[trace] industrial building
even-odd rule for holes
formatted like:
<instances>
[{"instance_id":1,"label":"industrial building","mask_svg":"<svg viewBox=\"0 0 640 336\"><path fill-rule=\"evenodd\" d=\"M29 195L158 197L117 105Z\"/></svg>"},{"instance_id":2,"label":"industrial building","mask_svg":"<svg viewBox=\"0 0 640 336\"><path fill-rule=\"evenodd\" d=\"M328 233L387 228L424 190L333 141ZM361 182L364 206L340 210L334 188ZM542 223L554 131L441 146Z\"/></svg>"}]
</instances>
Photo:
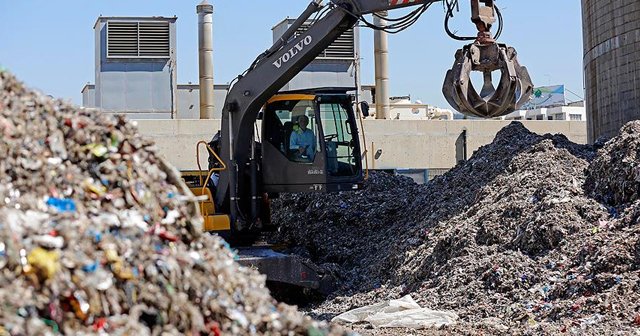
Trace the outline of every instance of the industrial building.
<instances>
[{"instance_id":1,"label":"industrial building","mask_svg":"<svg viewBox=\"0 0 640 336\"><path fill-rule=\"evenodd\" d=\"M521 110L515 111L501 118L504 120L512 120L516 121L523 120L547 120L551 121L556 120L586 121L587 120L584 102L576 102L565 106L547 107L543 107L527 110Z\"/></svg>"},{"instance_id":2,"label":"industrial building","mask_svg":"<svg viewBox=\"0 0 640 336\"><path fill-rule=\"evenodd\" d=\"M177 70L176 43L176 17L104 17L100 16L93 27L95 34L95 84L87 83L82 90L82 106L92 108L97 108L107 113L125 114L132 119L199 119L200 113L199 84L177 84L176 75ZM214 118L220 118L222 106L229 85L214 85Z\"/></svg>"}]
</instances>

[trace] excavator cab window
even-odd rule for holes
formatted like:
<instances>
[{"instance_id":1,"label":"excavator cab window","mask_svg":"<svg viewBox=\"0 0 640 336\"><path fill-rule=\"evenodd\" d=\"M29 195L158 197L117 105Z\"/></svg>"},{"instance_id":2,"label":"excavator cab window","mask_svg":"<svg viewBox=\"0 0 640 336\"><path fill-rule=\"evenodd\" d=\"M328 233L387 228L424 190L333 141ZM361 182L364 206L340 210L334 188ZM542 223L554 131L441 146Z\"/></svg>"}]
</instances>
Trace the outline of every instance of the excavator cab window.
<instances>
[{"instance_id":1,"label":"excavator cab window","mask_svg":"<svg viewBox=\"0 0 640 336\"><path fill-rule=\"evenodd\" d=\"M279 149L281 153L291 161L303 163L310 163L314 161L316 153L320 151L320 146L318 140L318 129L313 100L285 100L270 103L267 110L268 117L264 120L270 123L270 131L267 140L277 148ZM307 125L301 125L301 120Z\"/></svg>"},{"instance_id":2,"label":"excavator cab window","mask_svg":"<svg viewBox=\"0 0 640 336\"><path fill-rule=\"evenodd\" d=\"M323 131L326 150L327 168L327 172L332 176L351 176L355 175L358 168L355 150L354 132L350 121L348 109L352 108L345 102L336 102L320 103L319 108L323 127Z\"/></svg>"},{"instance_id":3,"label":"excavator cab window","mask_svg":"<svg viewBox=\"0 0 640 336\"><path fill-rule=\"evenodd\" d=\"M288 93L276 95L266 104L262 128L262 174L264 190L268 192L323 192L343 190L352 190L362 179L361 155L358 139L358 132L350 96L345 94L321 93L315 92L311 94Z\"/></svg>"}]
</instances>

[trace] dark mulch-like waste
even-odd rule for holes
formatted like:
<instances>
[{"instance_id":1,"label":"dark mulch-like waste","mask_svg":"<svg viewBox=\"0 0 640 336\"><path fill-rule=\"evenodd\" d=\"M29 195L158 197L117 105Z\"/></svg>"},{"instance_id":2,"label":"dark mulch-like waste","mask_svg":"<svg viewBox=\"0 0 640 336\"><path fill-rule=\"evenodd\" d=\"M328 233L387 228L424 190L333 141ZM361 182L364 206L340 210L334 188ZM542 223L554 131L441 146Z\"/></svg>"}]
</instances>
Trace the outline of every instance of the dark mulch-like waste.
<instances>
[{"instance_id":1,"label":"dark mulch-like waste","mask_svg":"<svg viewBox=\"0 0 640 336\"><path fill-rule=\"evenodd\" d=\"M627 334L639 331L640 314L640 248L638 218L640 214L638 152L640 148L640 122L632 122L598 152L589 146L574 144L561 135L536 135L519 123L513 123L499 132L492 143L481 148L467 161L426 185L416 185L409 178L374 172L361 191L337 194L283 195L274 202L274 219L282 226L272 240L288 244L337 275L342 285L335 295L312 309L312 315L327 319L350 309L410 294L424 307L441 310L453 310L461 316L461 324L441 332L459 334Z\"/></svg>"}]
</instances>

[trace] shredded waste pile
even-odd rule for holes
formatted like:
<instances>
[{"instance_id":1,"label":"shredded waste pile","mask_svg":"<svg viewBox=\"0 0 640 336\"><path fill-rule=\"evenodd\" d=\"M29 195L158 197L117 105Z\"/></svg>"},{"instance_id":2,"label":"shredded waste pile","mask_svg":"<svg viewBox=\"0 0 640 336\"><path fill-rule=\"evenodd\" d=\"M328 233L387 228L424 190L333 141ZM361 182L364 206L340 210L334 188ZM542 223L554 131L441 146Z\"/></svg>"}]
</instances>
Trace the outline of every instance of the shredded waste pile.
<instances>
[{"instance_id":1,"label":"shredded waste pile","mask_svg":"<svg viewBox=\"0 0 640 336\"><path fill-rule=\"evenodd\" d=\"M289 306L276 304L266 288L264 277L235 263L233 253L220 238L201 234L201 220L187 189L182 189L177 173L159 158L154 145L139 136L134 126L120 118L78 109L29 90L6 71L0 73L0 202L0 335L108 334L113 335L242 335L259 334L282 335L320 335L329 333L324 324L318 324Z\"/></svg>"},{"instance_id":2,"label":"shredded waste pile","mask_svg":"<svg viewBox=\"0 0 640 336\"><path fill-rule=\"evenodd\" d=\"M296 250L335 274L341 282L340 290L334 296L312 308L312 313L325 320L352 309L410 294L422 307L458 313L461 322L446 331L455 334L627 334L640 332L640 249L638 217L640 213L640 122L631 122L599 151L591 147L572 143L562 135L536 135L519 123L513 123L499 132L494 142L479 149L470 159L425 185L417 185L407 178L381 173L372 174L364 189L358 192L322 195L283 195L274 202L274 219L282 225L272 240L294 246Z\"/></svg>"}]
</instances>

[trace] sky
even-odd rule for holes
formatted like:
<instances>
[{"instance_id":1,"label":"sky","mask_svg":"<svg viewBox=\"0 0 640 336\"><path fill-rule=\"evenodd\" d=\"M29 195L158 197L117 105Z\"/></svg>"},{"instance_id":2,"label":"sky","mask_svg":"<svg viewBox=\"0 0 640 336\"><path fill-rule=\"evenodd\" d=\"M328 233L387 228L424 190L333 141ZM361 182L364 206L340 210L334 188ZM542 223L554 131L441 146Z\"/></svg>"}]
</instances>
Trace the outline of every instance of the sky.
<instances>
[{"instance_id":1,"label":"sky","mask_svg":"<svg viewBox=\"0 0 640 336\"><path fill-rule=\"evenodd\" d=\"M98 16L177 16L178 83L198 82L197 19L195 7L200 0L55 0L0 0L0 66L12 72L27 84L48 94L82 104L81 88L88 82L94 83L94 43L93 26ZM516 48L520 63L527 67L536 86L562 84L578 95L568 94L568 100L575 101L583 97L582 38L580 0L496 0L505 18L504 31L499 41ZM442 107L449 107L441 92L442 83L447 70L453 65L455 51L465 44L448 38L443 28L444 12L441 3L435 3L420 20L406 31L389 36L390 91L392 96L411 95L411 99ZM310 0L209 0L214 6L214 75L216 83L227 83L248 67L253 59L272 44L271 27L286 17L296 18L306 7ZM362 84L374 84L373 41L373 30L361 28L361 44ZM462 0L459 12L450 25L461 34L475 35L469 16L469 1ZM401 15L403 10L390 11L390 17Z\"/></svg>"}]
</instances>

